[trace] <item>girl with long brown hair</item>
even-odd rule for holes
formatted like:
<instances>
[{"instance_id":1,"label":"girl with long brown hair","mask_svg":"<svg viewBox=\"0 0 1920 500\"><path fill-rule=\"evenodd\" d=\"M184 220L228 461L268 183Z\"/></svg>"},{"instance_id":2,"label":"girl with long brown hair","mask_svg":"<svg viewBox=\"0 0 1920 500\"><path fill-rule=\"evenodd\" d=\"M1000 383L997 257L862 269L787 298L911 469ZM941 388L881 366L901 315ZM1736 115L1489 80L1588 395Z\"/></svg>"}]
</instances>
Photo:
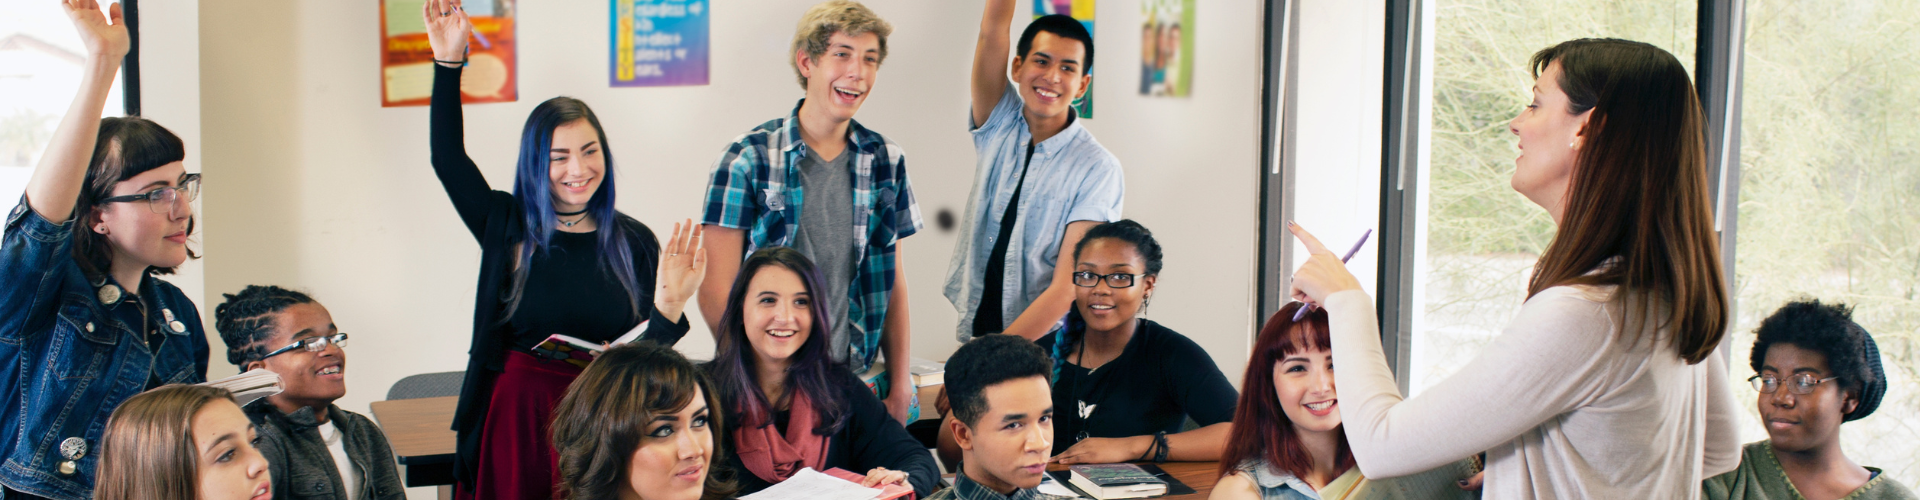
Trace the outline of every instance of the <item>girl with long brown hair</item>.
<instances>
[{"instance_id":1,"label":"girl with long brown hair","mask_svg":"<svg viewBox=\"0 0 1920 500\"><path fill-rule=\"evenodd\" d=\"M235 403L229 390L207 386L174 384L148 391L128 399L111 414L104 434L98 480L93 496L94 500L266 500L273 497L267 460L255 446L258 442L254 426Z\"/></svg>"},{"instance_id":2,"label":"girl with long brown hair","mask_svg":"<svg viewBox=\"0 0 1920 500\"><path fill-rule=\"evenodd\" d=\"M1687 72L1670 53L1644 43L1610 39L1582 39L1562 43L1534 54L1534 100L1509 124L1522 150L1511 185L1549 213L1559 228L1542 256L1529 285L1529 298L1505 332L1454 375L1404 402L1383 356L1372 300L1334 254L1296 224L1289 227L1313 254L1293 278L1293 297L1325 307L1329 314L1338 384L1348 396L1343 409L1345 432L1360 470L1369 477L1390 477L1422 471L1485 450L1487 498L1697 498L1701 479L1732 470L1738 462L1739 447L1725 358L1714 353L1726 330L1728 301L1708 199L1702 113Z\"/></svg>"}]
</instances>

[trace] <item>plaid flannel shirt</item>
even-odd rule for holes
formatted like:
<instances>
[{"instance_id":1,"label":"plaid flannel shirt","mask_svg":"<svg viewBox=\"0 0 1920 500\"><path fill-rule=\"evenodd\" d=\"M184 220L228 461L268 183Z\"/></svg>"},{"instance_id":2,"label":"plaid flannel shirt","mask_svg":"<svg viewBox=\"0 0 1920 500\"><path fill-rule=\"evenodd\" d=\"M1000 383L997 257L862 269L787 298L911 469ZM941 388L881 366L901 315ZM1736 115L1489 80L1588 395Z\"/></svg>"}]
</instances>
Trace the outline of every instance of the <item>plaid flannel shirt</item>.
<instances>
[{"instance_id":1,"label":"plaid flannel shirt","mask_svg":"<svg viewBox=\"0 0 1920 500\"><path fill-rule=\"evenodd\" d=\"M867 370L877 354L895 276L896 243L924 226L907 178L904 149L853 121L848 125L853 185L852 189L854 233L860 239L853 253L857 271L848 291L848 316L855 337L850 343L849 366L856 374ZM734 140L714 165L704 205L702 223L747 231L745 253L772 246L792 246L798 230L805 191L798 165L807 153L797 116L799 104L787 116L765 122Z\"/></svg>"}]
</instances>

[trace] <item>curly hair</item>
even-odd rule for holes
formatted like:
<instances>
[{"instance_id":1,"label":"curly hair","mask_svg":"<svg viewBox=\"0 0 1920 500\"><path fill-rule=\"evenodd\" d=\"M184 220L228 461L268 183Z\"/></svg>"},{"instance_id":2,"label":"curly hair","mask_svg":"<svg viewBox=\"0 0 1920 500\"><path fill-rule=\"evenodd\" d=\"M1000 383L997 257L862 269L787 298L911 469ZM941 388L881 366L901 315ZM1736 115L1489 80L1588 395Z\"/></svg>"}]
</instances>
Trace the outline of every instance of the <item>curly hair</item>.
<instances>
[{"instance_id":1,"label":"curly hair","mask_svg":"<svg viewBox=\"0 0 1920 500\"><path fill-rule=\"evenodd\" d=\"M791 50L795 52L805 51L809 59L816 61L828 50L830 37L835 33L857 36L871 33L877 36L879 61L883 63L888 53L887 40L893 29L892 25L862 4L851 0L829 0L814 6L803 14L796 28ZM789 59L801 88L807 88L808 78L802 74L797 60Z\"/></svg>"},{"instance_id":2,"label":"curly hair","mask_svg":"<svg viewBox=\"0 0 1920 500\"><path fill-rule=\"evenodd\" d=\"M226 300L215 308L216 327L222 340L228 347L227 358L230 363L243 367L247 363L261 359L271 348L267 343L274 336L273 327L278 313L293 305L315 303L311 297L303 293L274 286L249 285L237 294L223 294Z\"/></svg>"},{"instance_id":3,"label":"curly hair","mask_svg":"<svg viewBox=\"0 0 1920 500\"><path fill-rule=\"evenodd\" d=\"M1822 354L1839 387L1859 403L1853 411L1847 414L1845 420L1854 420L1872 411L1879 398L1872 389L1883 384L1870 365L1870 361L1878 361L1877 352L1870 360L1867 333L1851 319L1852 308L1844 304L1826 304L1814 298L1790 302L1765 319L1755 331L1756 339L1750 357L1750 366L1756 373L1761 370L1770 347L1776 344L1786 344Z\"/></svg>"},{"instance_id":4,"label":"curly hair","mask_svg":"<svg viewBox=\"0 0 1920 500\"><path fill-rule=\"evenodd\" d=\"M1035 343L1014 335L983 335L964 344L950 356L946 366L948 370L945 382L954 418L969 426L974 426L990 406L984 395L986 388L1011 380L1033 377L1049 378L1052 372L1052 362L1045 350Z\"/></svg>"}]
</instances>

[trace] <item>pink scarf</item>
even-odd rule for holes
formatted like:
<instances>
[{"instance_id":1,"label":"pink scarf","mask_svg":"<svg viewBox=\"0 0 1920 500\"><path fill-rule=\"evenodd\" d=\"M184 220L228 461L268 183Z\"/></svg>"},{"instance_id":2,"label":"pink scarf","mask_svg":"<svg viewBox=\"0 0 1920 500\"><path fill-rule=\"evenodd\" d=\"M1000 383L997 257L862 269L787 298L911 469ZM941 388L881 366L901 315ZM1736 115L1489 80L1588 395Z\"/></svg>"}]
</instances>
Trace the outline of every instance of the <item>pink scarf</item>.
<instances>
[{"instance_id":1,"label":"pink scarf","mask_svg":"<svg viewBox=\"0 0 1920 500\"><path fill-rule=\"evenodd\" d=\"M794 388L791 393L790 418L785 435L781 436L776 426L770 425L771 411L761 415L748 415L745 422L733 432L735 448L746 468L759 478L770 483L781 483L803 468L822 469L830 437L817 435L813 431L816 424L817 415L805 393Z\"/></svg>"}]
</instances>

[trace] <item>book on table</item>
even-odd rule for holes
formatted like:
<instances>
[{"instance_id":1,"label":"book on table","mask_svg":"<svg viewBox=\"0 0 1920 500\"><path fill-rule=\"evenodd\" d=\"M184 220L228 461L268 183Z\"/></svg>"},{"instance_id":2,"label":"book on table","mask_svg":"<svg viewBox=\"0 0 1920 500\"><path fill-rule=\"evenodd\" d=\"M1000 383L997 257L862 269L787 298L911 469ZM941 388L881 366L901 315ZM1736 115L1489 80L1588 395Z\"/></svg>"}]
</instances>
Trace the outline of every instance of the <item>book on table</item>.
<instances>
[{"instance_id":1,"label":"book on table","mask_svg":"<svg viewBox=\"0 0 1920 500\"><path fill-rule=\"evenodd\" d=\"M645 320L626 333L612 341L604 344L590 341L562 334L552 334L532 349L536 355L550 359L564 361L582 368L586 367L590 362L610 347L629 343L638 339L646 329L650 320Z\"/></svg>"},{"instance_id":2,"label":"book on table","mask_svg":"<svg viewBox=\"0 0 1920 500\"><path fill-rule=\"evenodd\" d=\"M1069 482L1087 494L1101 500L1150 497L1167 493L1169 486L1166 481L1136 465L1120 463L1122 464L1094 464L1069 466L1070 478Z\"/></svg>"}]
</instances>

